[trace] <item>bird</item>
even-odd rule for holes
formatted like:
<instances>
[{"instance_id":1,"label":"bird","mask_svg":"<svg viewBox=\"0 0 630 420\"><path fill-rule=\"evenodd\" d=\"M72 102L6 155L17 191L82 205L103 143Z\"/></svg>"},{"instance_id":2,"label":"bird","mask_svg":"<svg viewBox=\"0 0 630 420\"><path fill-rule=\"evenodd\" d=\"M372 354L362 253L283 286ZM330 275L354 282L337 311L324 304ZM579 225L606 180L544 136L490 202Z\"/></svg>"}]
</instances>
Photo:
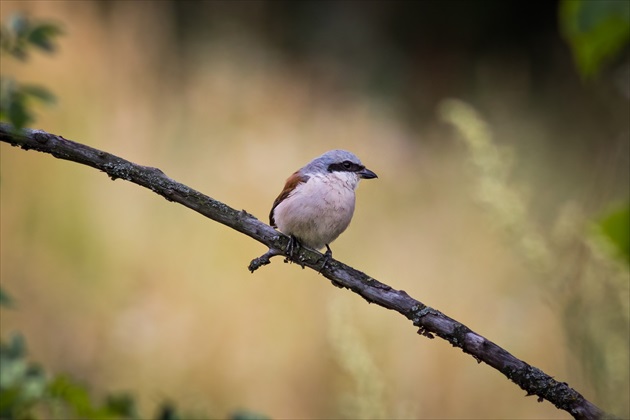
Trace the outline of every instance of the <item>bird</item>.
<instances>
[{"instance_id":1,"label":"bird","mask_svg":"<svg viewBox=\"0 0 630 420\"><path fill-rule=\"evenodd\" d=\"M361 179L371 179L378 178L374 172L366 168L355 154L345 150L330 150L312 160L303 167L295 172L287 179L283 190L274 201L269 215L270 225L290 237L286 252L291 259L299 247L303 246L315 250L327 249L322 266L322 270L332 255L330 245L350 224L355 208L355 191Z\"/></svg>"}]
</instances>

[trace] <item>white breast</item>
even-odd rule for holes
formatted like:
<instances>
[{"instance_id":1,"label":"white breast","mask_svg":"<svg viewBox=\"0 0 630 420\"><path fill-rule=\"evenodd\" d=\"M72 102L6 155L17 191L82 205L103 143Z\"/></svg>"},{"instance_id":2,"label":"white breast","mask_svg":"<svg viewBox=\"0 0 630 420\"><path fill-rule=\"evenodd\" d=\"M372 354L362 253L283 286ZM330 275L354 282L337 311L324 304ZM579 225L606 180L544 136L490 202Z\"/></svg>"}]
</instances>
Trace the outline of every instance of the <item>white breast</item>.
<instances>
[{"instance_id":1,"label":"white breast","mask_svg":"<svg viewBox=\"0 0 630 420\"><path fill-rule=\"evenodd\" d=\"M297 186L291 195L277 205L274 211L274 218L279 230L288 235L294 235L305 245L313 249L320 249L334 241L348 226L352 218L355 206L355 189L360 178L354 173L348 172L334 172L321 175L311 175L308 181Z\"/></svg>"}]
</instances>

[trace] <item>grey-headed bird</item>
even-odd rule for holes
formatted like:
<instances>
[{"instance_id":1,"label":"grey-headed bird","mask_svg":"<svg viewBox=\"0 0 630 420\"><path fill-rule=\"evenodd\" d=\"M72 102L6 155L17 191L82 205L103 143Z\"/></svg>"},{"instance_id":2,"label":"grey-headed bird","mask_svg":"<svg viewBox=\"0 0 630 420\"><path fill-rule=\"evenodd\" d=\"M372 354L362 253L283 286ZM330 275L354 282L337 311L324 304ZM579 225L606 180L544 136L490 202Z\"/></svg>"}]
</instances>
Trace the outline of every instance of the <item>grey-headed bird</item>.
<instances>
[{"instance_id":1,"label":"grey-headed bird","mask_svg":"<svg viewBox=\"0 0 630 420\"><path fill-rule=\"evenodd\" d=\"M270 214L270 224L291 238L287 251L291 258L300 245L316 250L327 248L322 269L332 254L329 244L333 242L349 225L355 209L355 190L360 180L377 178L376 174L365 167L354 153L343 150L331 150L316 158L290 176L287 180L284 188L273 204Z\"/></svg>"}]
</instances>

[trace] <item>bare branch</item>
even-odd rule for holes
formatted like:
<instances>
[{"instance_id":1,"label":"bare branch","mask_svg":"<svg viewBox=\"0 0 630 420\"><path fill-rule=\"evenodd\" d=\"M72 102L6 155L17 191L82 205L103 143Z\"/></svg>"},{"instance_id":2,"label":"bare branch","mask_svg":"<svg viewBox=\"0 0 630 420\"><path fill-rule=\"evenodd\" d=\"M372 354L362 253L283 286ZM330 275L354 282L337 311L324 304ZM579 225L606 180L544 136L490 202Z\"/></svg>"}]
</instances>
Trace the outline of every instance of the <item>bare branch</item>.
<instances>
[{"instance_id":1,"label":"bare branch","mask_svg":"<svg viewBox=\"0 0 630 420\"><path fill-rule=\"evenodd\" d=\"M539 396L538 401L547 400L560 409L569 412L575 419L599 419L609 416L565 383L557 381L540 370L518 359L502 348L474 332L464 325L410 297L404 290L397 290L368 276L332 258L321 270L322 254L301 247L295 262L318 271L337 287L346 288L361 296L367 301L397 312L412 321L419 334L431 338L436 335L475 358L479 363L483 362L498 370L529 394ZM252 272L261 266L269 263L271 257L285 254L288 238L243 210L239 211L171 179L159 169L138 165L106 152L89 147L40 130L29 130L15 131L10 125L0 124L0 140L27 150L31 149L50 154L58 158L72 161L96 168L106 173L114 180L120 178L150 189L167 200L179 203L209 218L247 235L268 247L269 251L251 262L249 268Z\"/></svg>"}]
</instances>

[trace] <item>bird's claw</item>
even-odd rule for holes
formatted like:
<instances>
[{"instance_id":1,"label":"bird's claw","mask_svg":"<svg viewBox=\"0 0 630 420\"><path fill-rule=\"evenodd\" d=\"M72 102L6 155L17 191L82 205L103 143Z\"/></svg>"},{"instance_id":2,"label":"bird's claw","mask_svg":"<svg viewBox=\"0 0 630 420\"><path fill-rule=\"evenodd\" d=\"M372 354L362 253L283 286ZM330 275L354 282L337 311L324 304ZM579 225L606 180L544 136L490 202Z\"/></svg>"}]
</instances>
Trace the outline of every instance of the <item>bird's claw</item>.
<instances>
[{"instance_id":1,"label":"bird's claw","mask_svg":"<svg viewBox=\"0 0 630 420\"><path fill-rule=\"evenodd\" d=\"M328 244L326 244L327 251L325 252L321 266L318 272L319 273L321 274L322 271L326 266L331 259L332 257L332 252Z\"/></svg>"},{"instance_id":2,"label":"bird's claw","mask_svg":"<svg viewBox=\"0 0 630 420\"><path fill-rule=\"evenodd\" d=\"M304 266L305 268L304 262L301 258L297 261L294 256L298 255L301 245L296 236L290 235L286 250L286 257L284 261L286 263L291 262L295 262L299 264L304 270Z\"/></svg>"},{"instance_id":3,"label":"bird's claw","mask_svg":"<svg viewBox=\"0 0 630 420\"><path fill-rule=\"evenodd\" d=\"M304 269L305 267L304 260L299 254L299 248L303 246L295 236L291 235L288 242L285 253L286 257L284 261L285 263L294 262L300 265ZM318 273L321 273L328 263L332 258L332 251L327 243L326 245L327 251L325 252L323 257L321 266ZM300 258L296 258L297 255Z\"/></svg>"},{"instance_id":4,"label":"bird's claw","mask_svg":"<svg viewBox=\"0 0 630 420\"><path fill-rule=\"evenodd\" d=\"M294 255L298 250L300 246L300 244L296 237L292 235L290 235L288 245L287 243L286 254L289 256L287 257L292 259Z\"/></svg>"}]
</instances>

